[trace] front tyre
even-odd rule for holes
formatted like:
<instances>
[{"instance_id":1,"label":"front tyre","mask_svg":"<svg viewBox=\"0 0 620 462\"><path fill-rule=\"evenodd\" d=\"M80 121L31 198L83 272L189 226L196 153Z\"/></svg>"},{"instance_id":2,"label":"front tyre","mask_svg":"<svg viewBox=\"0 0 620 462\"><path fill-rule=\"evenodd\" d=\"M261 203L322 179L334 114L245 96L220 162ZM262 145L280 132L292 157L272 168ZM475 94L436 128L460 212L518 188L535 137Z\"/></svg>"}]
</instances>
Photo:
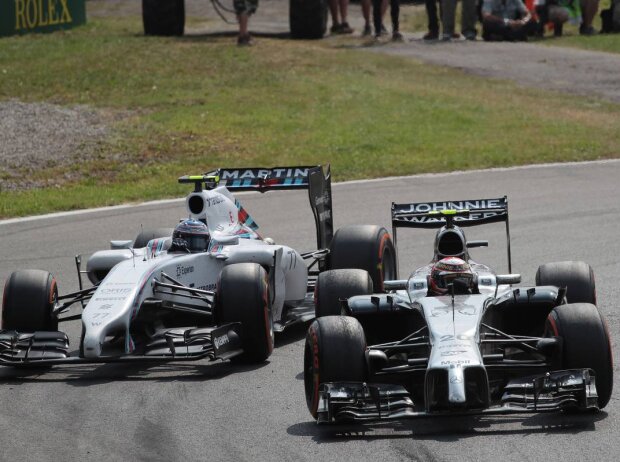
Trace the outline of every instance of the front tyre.
<instances>
[{"instance_id":1,"label":"front tyre","mask_svg":"<svg viewBox=\"0 0 620 462\"><path fill-rule=\"evenodd\" d=\"M184 33L185 17L185 9L184 0L142 0L142 15L145 35L162 36L182 36Z\"/></svg>"},{"instance_id":2,"label":"front tyre","mask_svg":"<svg viewBox=\"0 0 620 462\"><path fill-rule=\"evenodd\" d=\"M244 353L232 359L252 363L259 363L264 361L272 354L274 343L274 338L268 275L264 268L254 263L240 263L227 266L222 270L217 286L215 307L219 324L234 322L241 322L241 334Z\"/></svg>"},{"instance_id":3,"label":"front tyre","mask_svg":"<svg viewBox=\"0 0 620 462\"><path fill-rule=\"evenodd\" d=\"M336 232L330 246L329 263L329 269L355 268L367 271L370 275L373 282L374 291L384 291L384 280L391 280L396 279L396 255L393 243L386 229L375 225L356 225L340 228Z\"/></svg>"},{"instance_id":4,"label":"front tyre","mask_svg":"<svg viewBox=\"0 0 620 462\"><path fill-rule=\"evenodd\" d=\"M343 314L341 300L346 299L358 295L369 295L373 293L373 283L367 271L356 269L341 269L325 271L319 274L315 289L315 315L317 318L326 316Z\"/></svg>"},{"instance_id":5,"label":"front tyre","mask_svg":"<svg viewBox=\"0 0 620 462\"><path fill-rule=\"evenodd\" d=\"M342 316L329 316L314 320L307 331L304 353L304 380L305 394L308 408L313 417L317 417L320 384L328 382L366 382L368 374L365 357L366 343L364 332L361 325L355 318Z\"/></svg>"},{"instance_id":6,"label":"front tyre","mask_svg":"<svg viewBox=\"0 0 620 462\"><path fill-rule=\"evenodd\" d=\"M58 298L57 282L49 272L40 270L23 270L12 273L5 284L2 309L2 328L6 330L14 330L20 332L49 331L58 331L58 319L53 314L53 310Z\"/></svg>"},{"instance_id":7,"label":"front tyre","mask_svg":"<svg viewBox=\"0 0 620 462\"><path fill-rule=\"evenodd\" d=\"M560 305L552 310L547 319L547 334L563 338L562 367L566 369L578 369L589 368L594 370L596 386L598 394L598 404L600 409L604 408L609 402L613 387L613 361L608 330L605 322L595 305L583 303Z\"/></svg>"}]
</instances>

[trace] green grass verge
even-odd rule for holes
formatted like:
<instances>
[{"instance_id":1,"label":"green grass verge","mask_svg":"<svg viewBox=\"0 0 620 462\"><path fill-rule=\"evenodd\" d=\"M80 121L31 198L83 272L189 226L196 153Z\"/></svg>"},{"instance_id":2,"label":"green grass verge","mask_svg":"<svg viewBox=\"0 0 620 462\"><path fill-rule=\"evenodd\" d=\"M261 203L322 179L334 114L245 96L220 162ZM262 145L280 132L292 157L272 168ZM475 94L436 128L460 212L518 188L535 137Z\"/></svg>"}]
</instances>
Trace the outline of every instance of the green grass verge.
<instances>
[{"instance_id":1,"label":"green grass verge","mask_svg":"<svg viewBox=\"0 0 620 462\"><path fill-rule=\"evenodd\" d=\"M238 49L233 38L192 37L180 38L146 38L140 35L140 18L98 20L74 31L3 39L0 55L0 99L16 98L23 101L46 101L66 105L85 104L121 114L111 138L100 145L97 159L23 174L44 179L63 176L68 168L79 177L58 187L20 192L0 191L0 218L182 195L186 189L176 184L176 176L224 166L331 163L336 180L561 161L573 161L617 157L620 143L620 107L598 101L521 88L510 83L468 76L456 70L440 68L399 58L334 48L330 43L263 39L252 49ZM109 160L110 155L121 153L123 161Z\"/></svg>"}]
</instances>

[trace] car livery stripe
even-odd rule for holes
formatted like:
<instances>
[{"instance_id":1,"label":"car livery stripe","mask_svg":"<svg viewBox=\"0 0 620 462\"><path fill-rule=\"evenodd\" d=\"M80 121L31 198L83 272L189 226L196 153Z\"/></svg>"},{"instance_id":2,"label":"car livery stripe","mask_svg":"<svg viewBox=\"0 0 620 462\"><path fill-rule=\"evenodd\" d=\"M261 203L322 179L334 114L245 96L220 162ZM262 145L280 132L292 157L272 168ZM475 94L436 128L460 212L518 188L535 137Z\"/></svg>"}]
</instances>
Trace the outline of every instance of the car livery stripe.
<instances>
[{"instance_id":1,"label":"car livery stripe","mask_svg":"<svg viewBox=\"0 0 620 462\"><path fill-rule=\"evenodd\" d=\"M380 242L379 249L379 262L377 266L379 272L381 284L380 291L384 290L384 284L383 261L383 255L386 243L390 236L386 232L382 237Z\"/></svg>"},{"instance_id":2,"label":"car livery stripe","mask_svg":"<svg viewBox=\"0 0 620 462\"><path fill-rule=\"evenodd\" d=\"M559 335L557 325L553 315L553 313L551 313L547 318L551 327L554 336L558 337Z\"/></svg>"},{"instance_id":3,"label":"car livery stripe","mask_svg":"<svg viewBox=\"0 0 620 462\"><path fill-rule=\"evenodd\" d=\"M269 314L269 299L268 301L269 294L269 290L268 279L266 275L262 280L262 285L264 308L264 312L266 331L267 339L269 343L268 348L270 354L273 350L274 343L273 338L273 331L271 326L271 322Z\"/></svg>"}]
</instances>

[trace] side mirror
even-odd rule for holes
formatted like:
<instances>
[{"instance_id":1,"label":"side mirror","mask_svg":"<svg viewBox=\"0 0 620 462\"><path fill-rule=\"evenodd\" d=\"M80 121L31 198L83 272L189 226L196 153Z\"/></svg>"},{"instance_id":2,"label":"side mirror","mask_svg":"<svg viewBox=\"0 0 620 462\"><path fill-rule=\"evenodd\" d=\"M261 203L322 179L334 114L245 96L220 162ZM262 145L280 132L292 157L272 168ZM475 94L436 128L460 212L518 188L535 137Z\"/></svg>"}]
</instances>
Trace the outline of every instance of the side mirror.
<instances>
[{"instance_id":1,"label":"side mirror","mask_svg":"<svg viewBox=\"0 0 620 462\"><path fill-rule=\"evenodd\" d=\"M468 241L466 245L467 248L486 247L488 247L489 244L488 241L484 240L476 240L474 241Z\"/></svg>"},{"instance_id":2,"label":"side mirror","mask_svg":"<svg viewBox=\"0 0 620 462\"><path fill-rule=\"evenodd\" d=\"M517 284L521 283L521 275L519 274L507 274L503 275L497 275L496 277L496 281L497 285L508 285Z\"/></svg>"},{"instance_id":3,"label":"side mirror","mask_svg":"<svg viewBox=\"0 0 620 462\"><path fill-rule=\"evenodd\" d=\"M131 249L133 241L131 240L113 240L111 241L110 242L110 246L111 250L127 249Z\"/></svg>"},{"instance_id":4,"label":"side mirror","mask_svg":"<svg viewBox=\"0 0 620 462\"><path fill-rule=\"evenodd\" d=\"M239 242L239 237L237 236L222 236L218 235L215 241L220 244L225 245L237 245Z\"/></svg>"}]
</instances>

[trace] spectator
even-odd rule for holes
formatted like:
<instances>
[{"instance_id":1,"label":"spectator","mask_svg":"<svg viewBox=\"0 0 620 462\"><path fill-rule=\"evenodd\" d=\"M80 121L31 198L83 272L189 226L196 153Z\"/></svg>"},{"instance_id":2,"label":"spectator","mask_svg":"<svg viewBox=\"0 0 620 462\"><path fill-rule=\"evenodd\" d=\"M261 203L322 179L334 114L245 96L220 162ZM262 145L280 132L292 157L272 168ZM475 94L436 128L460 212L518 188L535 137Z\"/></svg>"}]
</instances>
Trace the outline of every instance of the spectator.
<instances>
[{"instance_id":1,"label":"spectator","mask_svg":"<svg viewBox=\"0 0 620 462\"><path fill-rule=\"evenodd\" d=\"M461 31L467 40L475 40L477 32L475 26L477 17L476 4L476 0L462 0L461 21ZM456 6L457 0L441 0L442 18L442 23L443 27L442 34L442 40L447 41L459 36L455 32L455 26Z\"/></svg>"},{"instance_id":2,"label":"spectator","mask_svg":"<svg viewBox=\"0 0 620 462\"><path fill-rule=\"evenodd\" d=\"M592 22L598 11L599 5L599 0L581 0L581 10L583 18L579 30L580 34L589 36L594 35L597 33L593 26L592 27Z\"/></svg>"},{"instance_id":3,"label":"spectator","mask_svg":"<svg viewBox=\"0 0 620 462\"><path fill-rule=\"evenodd\" d=\"M370 20L371 0L361 0L362 14L365 21L365 25L364 30L362 36L368 36L372 35L372 30ZM385 28L383 24L383 18L387 9L388 4L388 0L382 0L381 9L381 27L379 33L382 35L387 34L387 30Z\"/></svg>"},{"instance_id":4,"label":"spectator","mask_svg":"<svg viewBox=\"0 0 620 462\"><path fill-rule=\"evenodd\" d=\"M428 19L428 31L423 37L424 40L437 40L439 37L439 24L437 7L438 1L436 0L425 0L425 6ZM440 3L439 13L441 16L441 5Z\"/></svg>"},{"instance_id":5,"label":"spectator","mask_svg":"<svg viewBox=\"0 0 620 462\"><path fill-rule=\"evenodd\" d=\"M233 5L237 18L239 26L239 33L237 42L238 46L249 46L254 44L253 40L248 31L248 27L249 17L256 12L258 4L258 0L234 0Z\"/></svg>"},{"instance_id":6,"label":"spectator","mask_svg":"<svg viewBox=\"0 0 620 462\"><path fill-rule=\"evenodd\" d=\"M390 0L390 12L392 23L392 41L403 41L403 37L399 30L400 0ZM373 17L375 29L375 37L379 38L383 29L382 18L382 9L383 0L373 0Z\"/></svg>"},{"instance_id":7,"label":"spectator","mask_svg":"<svg viewBox=\"0 0 620 462\"><path fill-rule=\"evenodd\" d=\"M329 6L332 19L332 26L330 30L332 34L349 34L353 33L353 29L349 25L347 21L347 17L349 0L329 0ZM339 19L339 15L340 17L340 22Z\"/></svg>"},{"instance_id":8,"label":"spectator","mask_svg":"<svg viewBox=\"0 0 620 462\"><path fill-rule=\"evenodd\" d=\"M531 15L521 0L484 0L482 8L483 26L483 39L486 41L526 41L529 34L535 31L536 25L532 20Z\"/></svg>"},{"instance_id":9,"label":"spectator","mask_svg":"<svg viewBox=\"0 0 620 462\"><path fill-rule=\"evenodd\" d=\"M544 35L544 29L548 23L552 23L554 30L554 36L558 37L562 35L563 28L563 24L572 19L580 18L579 4L578 0L538 0L536 7L536 13L539 19L537 30L537 35L541 37Z\"/></svg>"},{"instance_id":10,"label":"spectator","mask_svg":"<svg viewBox=\"0 0 620 462\"><path fill-rule=\"evenodd\" d=\"M602 24L601 33L620 32L620 0L612 0L609 8L605 10L602 10L600 15Z\"/></svg>"}]
</instances>

